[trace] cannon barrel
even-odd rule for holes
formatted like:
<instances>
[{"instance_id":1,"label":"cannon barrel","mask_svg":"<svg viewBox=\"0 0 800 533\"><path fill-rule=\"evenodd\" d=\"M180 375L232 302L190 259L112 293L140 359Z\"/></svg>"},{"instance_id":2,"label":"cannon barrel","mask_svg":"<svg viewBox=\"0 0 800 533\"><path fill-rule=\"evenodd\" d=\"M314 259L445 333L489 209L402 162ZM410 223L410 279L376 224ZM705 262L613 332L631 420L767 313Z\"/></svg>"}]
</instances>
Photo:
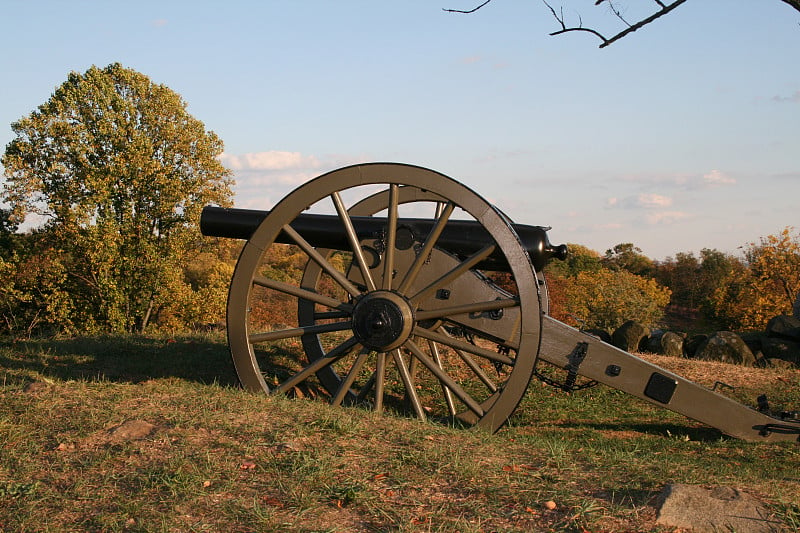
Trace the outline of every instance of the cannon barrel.
<instances>
[{"instance_id":1,"label":"cannon barrel","mask_svg":"<svg viewBox=\"0 0 800 533\"><path fill-rule=\"evenodd\" d=\"M206 206L203 210L200 222L201 233L206 236L242 239L249 239L258 226L268 216L269 211ZM291 222L291 227L314 247L342 250L349 250L349 245L343 225L337 215L301 214ZM438 247L459 257L467 257L493 242L487 230L477 221L449 220L437 243ZM566 259L567 245L554 246L549 241L546 227L518 224L512 224L523 246L527 250L534 268L539 272L551 258ZM416 218L399 218L397 226L397 247L403 249L412 246L414 242L423 242L435 224L435 220ZM354 229L360 240L369 239L382 240L386 232L386 219L378 217L363 217L353 216L352 220ZM498 250L477 266L482 270L510 271L502 252ZM294 244L282 231L275 242Z\"/></svg>"}]
</instances>

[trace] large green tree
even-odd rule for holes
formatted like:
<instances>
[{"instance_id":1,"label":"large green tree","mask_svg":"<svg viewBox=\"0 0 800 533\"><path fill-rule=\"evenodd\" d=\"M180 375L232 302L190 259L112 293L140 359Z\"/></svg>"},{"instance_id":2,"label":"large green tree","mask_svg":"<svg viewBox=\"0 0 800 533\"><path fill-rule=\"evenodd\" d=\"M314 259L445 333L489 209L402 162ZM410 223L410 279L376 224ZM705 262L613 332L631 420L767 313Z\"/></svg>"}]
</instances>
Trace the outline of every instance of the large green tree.
<instances>
[{"instance_id":1,"label":"large green tree","mask_svg":"<svg viewBox=\"0 0 800 533\"><path fill-rule=\"evenodd\" d=\"M230 173L217 159L224 147L220 138L187 112L187 105L178 94L140 73L116 63L103 68L92 66L84 74L73 72L43 105L11 126L16 136L7 146L2 161L7 179L2 198L10 205L15 222L35 213L44 224L40 231L49 235L50 250L56 250L66 273L64 279L70 298L64 315L67 321L70 309L82 318L72 325L76 329L126 331L143 329L160 305L169 301L168 287L174 286L174 277L194 237L201 207L208 203L231 205Z\"/></svg>"}]
</instances>

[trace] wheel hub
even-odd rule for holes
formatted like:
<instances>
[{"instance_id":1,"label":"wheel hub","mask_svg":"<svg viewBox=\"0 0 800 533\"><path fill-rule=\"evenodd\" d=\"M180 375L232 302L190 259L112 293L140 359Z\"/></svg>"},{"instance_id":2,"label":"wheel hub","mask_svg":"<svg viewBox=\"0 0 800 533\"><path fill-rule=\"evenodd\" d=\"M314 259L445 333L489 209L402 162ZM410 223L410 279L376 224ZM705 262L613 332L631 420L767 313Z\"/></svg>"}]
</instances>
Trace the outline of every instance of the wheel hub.
<instances>
[{"instance_id":1,"label":"wheel hub","mask_svg":"<svg viewBox=\"0 0 800 533\"><path fill-rule=\"evenodd\" d=\"M375 351L386 352L398 347L403 344L410 335L414 322L412 309L406 300L398 294L383 290L378 290L367 294L360 299L353 310L353 331L357 340L365 347Z\"/></svg>"}]
</instances>

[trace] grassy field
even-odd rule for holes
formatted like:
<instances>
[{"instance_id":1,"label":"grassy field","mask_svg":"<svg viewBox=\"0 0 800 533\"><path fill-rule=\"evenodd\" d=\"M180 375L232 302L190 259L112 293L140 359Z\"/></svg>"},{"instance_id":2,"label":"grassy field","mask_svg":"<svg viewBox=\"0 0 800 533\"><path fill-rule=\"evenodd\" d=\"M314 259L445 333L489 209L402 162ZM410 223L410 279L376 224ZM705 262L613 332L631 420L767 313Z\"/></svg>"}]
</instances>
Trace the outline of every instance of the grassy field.
<instances>
[{"instance_id":1,"label":"grassy field","mask_svg":"<svg viewBox=\"0 0 800 533\"><path fill-rule=\"evenodd\" d=\"M718 432L601 386L569 395L536 382L508 427L493 435L370 413L356 408L332 408L323 402L256 395L240 390L222 336L188 338L109 337L82 339L8 341L0 345L0 530L11 531L655 531L654 499L667 483L737 486L761 498L791 528L800 527L800 444L751 444L723 437ZM766 392L774 403L800 409L800 372L747 369L718 364L659 358L656 362L706 385L721 380L736 387L736 394L752 404L756 395ZM138 428L146 435L138 439L125 433Z\"/></svg>"}]
</instances>

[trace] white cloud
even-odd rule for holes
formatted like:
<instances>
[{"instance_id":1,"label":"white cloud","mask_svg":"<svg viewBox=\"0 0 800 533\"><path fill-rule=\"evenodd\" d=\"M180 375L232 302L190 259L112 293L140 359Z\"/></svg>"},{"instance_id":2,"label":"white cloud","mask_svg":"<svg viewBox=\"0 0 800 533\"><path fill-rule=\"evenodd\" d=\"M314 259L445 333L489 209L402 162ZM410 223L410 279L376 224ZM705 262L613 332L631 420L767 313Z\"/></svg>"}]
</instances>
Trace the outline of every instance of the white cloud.
<instances>
[{"instance_id":1,"label":"white cloud","mask_svg":"<svg viewBox=\"0 0 800 533\"><path fill-rule=\"evenodd\" d=\"M362 156L342 156L334 155L322 157L287 151L265 151L240 154L223 153L219 158L220 162L232 171L236 184L234 188L234 203L236 207L255 209L270 209L281 199L298 186L323 173L350 164L362 162L368 159Z\"/></svg>"},{"instance_id":2,"label":"white cloud","mask_svg":"<svg viewBox=\"0 0 800 533\"><path fill-rule=\"evenodd\" d=\"M736 183L735 179L718 170L715 169L703 175L703 183L710 186L727 185L732 185Z\"/></svg>"},{"instance_id":3,"label":"white cloud","mask_svg":"<svg viewBox=\"0 0 800 533\"><path fill-rule=\"evenodd\" d=\"M163 27L167 25L168 21L167 20L162 18L163 19L155 19L151 21L151 25L154 27Z\"/></svg>"},{"instance_id":4,"label":"white cloud","mask_svg":"<svg viewBox=\"0 0 800 533\"><path fill-rule=\"evenodd\" d=\"M280 170L303 168L320 168L320 161L314 156L305 156L299 152L277 151L266 151L264 152L257 152L235 155L223 153L220 157L220 161L229 168L235 171L242 170L259 170L263 171Z\"/></svg>"},{"instance_id":5,"label":"white cloud","mask_svg":"<svg viewBox=\"0 0 800 533\"><path fill-rule=\"evenodd\" d=\"M733 185L737 183L736 179L722 171L714 169L702 174L675 174L653 175L634 175L621 177L619 181L635 184L642 188L649 187L657 187L662 189L673 190L694 191L713 187L722 186Z\"/></svg>"},{"instance_id":6,"label":"white cloud","mask_svg":"<svg viewBox=\"0 0 800 533\"><path fill-rule=\"evenodd\" d=\"M672 206L672 198L657 194L650 193L648 194L639 194L636 200L637 206L647 208L658 208Z\"/></svg>"},{"instance_id":7,"label":"white cloud","mask_svg":"<svg viewBox=\"0 0 800 533\"><path fill-rule=\"evenodd\" d=\"M606 198L606 208L620 208L631 209L642 208L647 209L662 208L671 206L673 202L671 197L653 193L643 193L626 197L622 199L615 197Z\"/></svg>"}]
</instances>

